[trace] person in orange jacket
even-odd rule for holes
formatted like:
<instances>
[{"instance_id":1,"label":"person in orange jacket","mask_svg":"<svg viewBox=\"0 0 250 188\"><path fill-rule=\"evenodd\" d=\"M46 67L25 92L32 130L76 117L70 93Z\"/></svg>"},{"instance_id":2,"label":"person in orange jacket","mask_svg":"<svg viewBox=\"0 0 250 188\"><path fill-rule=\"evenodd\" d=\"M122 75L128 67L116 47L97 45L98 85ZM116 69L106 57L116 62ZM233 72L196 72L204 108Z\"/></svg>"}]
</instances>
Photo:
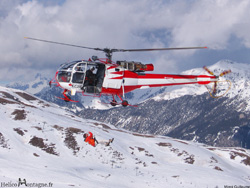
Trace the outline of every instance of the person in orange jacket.
<instances>
[{"instance_id":1,"label":"person in orange jacket","mask_svg":"<svg viewBox=\"0 0 250 188\"><path fill-rule=\"evenodd\" d=\"M88 143L94 147L97 145L95 144L99 144L99 143L106 146L109 146L111 142L112 143L114 139L114 138L108 140L110 141L102 141L98 142L94 136L93 138L93 133L91 132L88 133L90 134L86 133L83 135L84 139L84 141Z\"/></svg>"}]
</instances>

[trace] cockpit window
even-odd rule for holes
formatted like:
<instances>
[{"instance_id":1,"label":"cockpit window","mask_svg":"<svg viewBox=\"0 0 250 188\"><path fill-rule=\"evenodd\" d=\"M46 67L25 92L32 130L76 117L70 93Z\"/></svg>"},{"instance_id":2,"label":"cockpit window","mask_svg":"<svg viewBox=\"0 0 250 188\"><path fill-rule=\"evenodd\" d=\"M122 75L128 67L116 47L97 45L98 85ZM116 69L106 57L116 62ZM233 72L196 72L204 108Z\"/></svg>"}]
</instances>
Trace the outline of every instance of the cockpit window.
<instances>
[{"instance_id":1,"label":"cockpit window","mask_svg":"<svg viewBox=\"0 0 250 188\"><path fill-rule=\"evenodd\" d=\"M64 71L72 71L74 66L77 62L78 61L73 61L75 62L66 63L62 65L61 66L59 70Z\"/></svg>"},{"instance_id":2,"label":"cockpit window","mask_svg":"<svg viewBox=\"0 0 250 188\"><path fill-rule=\"evenodd\" d=\"M83 83L84 77L84 73L82 72L75 72L73 75L73 77L72 82L75 83L79 83L79 84Z\"/></svg>"},{"instance_id":3,"label":"cockpit window","mask_svg":"<svg viewBox=\"0 0 250 188\"><path fill-rule=\"evenodd\" d=\"M58 76L58 81L61 82L69 82L71 77L71 72L61 71L59 71L58 74L57 78Z\"/></svg>"},{"instance_id":4,"label":"cockpit window","mask_svg":"<svg viewBox=\"0 0 250 188\"><path fill-rule=\"evenodd\" d=\"M83 72L84 74L86 65L85 63L80 63L76 66L75 67L75 71L78 72Z\"/></svg>"},{"instance_id":5,"label":"cockpit window","mask_svg":"<svg viewBox=\"0 0 250 188\"><path fill-rule=\"evenodd\" d=\"M86 63L79 63L74 67L74 71L73 75L72 80L73 83L77 83L82 84L84 79L85 71L86 67Z\"/></svg>"},{"instance_id":6,"label":"cockpit window","mask_svg":"<svg viewBox=\"0 0 250 188\"><path fill-rule=\"evenodd\" d=\"M104 76L105 68L106 67L101 65L94 63L96 62L82 61L75 61L73 62L68 63L61 65L61 66L58 73L57 78L59 82L74 83L74 87L90 87L97 87L101 88Z\"/></svg>"}]
</instances>

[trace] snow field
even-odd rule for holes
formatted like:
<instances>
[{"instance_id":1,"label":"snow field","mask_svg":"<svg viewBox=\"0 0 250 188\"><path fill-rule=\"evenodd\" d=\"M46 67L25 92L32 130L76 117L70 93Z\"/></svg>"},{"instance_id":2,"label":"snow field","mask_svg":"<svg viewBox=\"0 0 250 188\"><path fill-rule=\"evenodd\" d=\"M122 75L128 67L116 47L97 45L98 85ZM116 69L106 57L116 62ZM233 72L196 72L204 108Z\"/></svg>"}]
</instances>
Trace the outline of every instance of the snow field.
<instances>
[{"instance_id":1,"label":"snow field","mask_svg":"<svg viewBox=\"0 0 250 188\"><path fill-rule=\"evenodd\" d=\"M115 128L114 126L91 120L83 119L52 104L44 102L39 99L28 100L17 94L18 90L7 89L0 86L0 99L4 99L16 103L0 102L0 115L1 121L0 131L1 135L0 140L0 182L17 182L19 178L24 178L29 182L53 183L53 187L157 187L224 187L224 185L250 185L249 165L244 164L242 161L250 156L249 150L239 150L236 148L218 148L206 146L202 144L174 139L168 137L148 135L144 135ZM101 145L93 147L84 142L82 137L83 133L89 131L93 132L98 140L107 140L114 137L114 142L108 147ZM6 93L17 98L12 100ZM232 154L236 155L232 160ZM13 114L16 110L17 114Z\"/></svg>"}]
</instances>

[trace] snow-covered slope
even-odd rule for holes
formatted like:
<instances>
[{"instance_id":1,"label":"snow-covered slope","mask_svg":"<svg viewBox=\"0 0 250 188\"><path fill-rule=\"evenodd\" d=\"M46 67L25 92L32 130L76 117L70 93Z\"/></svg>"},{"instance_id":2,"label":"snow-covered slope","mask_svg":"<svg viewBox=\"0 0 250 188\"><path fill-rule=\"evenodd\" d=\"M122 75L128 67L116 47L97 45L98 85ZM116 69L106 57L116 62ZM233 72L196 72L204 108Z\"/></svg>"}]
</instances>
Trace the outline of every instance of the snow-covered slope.
<instances>
[{"instance_id":1,"label":"snow-covered slope","mask_svg":"<svg viewBox=\"0 0 250 188\"><path fill-rule=\"evenodd\" d=\"M27 183L42 183L56 187L159 187L220 187L236 185L250 185L250 151L238 148L217 148L191 142L183 141L166 137L138 134L115 128L114 126L87 119L82 119L69 112L62 109L56 105L48 103L22 91L0 87L0 167L0 181L2 185L8 184L17 185L20 178L25 179ZM92 131L98 140L114 138L114 142L108 147L100 145L93 147L83 142L82 133Z\"/></svg>"}]
</instances>

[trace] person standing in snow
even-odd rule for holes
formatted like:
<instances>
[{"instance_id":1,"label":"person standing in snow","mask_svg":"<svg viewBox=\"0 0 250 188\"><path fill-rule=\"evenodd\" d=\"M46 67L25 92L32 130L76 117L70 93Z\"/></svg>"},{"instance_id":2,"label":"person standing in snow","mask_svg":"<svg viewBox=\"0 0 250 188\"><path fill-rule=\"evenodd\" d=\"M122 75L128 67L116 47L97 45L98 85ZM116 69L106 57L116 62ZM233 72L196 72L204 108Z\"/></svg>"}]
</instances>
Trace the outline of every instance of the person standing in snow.
<instances>
[{"instance_id":1,"label":"person standing in snow","mask_svg":"<svg viewBox=\"0 0 250 188\"><path fill-rule=\"evenodd\" d=\"M110 141L102 141L98 142L94 136L93 138L93 133L91 132L88 133L90 134L86 133L83 135L84 141L88 143L94 147L97 145L95 144L101 144L107 146L111 145L109 144L113 142L114 138L110 139L108 140Z\"/></svg>"}]
</instances>

